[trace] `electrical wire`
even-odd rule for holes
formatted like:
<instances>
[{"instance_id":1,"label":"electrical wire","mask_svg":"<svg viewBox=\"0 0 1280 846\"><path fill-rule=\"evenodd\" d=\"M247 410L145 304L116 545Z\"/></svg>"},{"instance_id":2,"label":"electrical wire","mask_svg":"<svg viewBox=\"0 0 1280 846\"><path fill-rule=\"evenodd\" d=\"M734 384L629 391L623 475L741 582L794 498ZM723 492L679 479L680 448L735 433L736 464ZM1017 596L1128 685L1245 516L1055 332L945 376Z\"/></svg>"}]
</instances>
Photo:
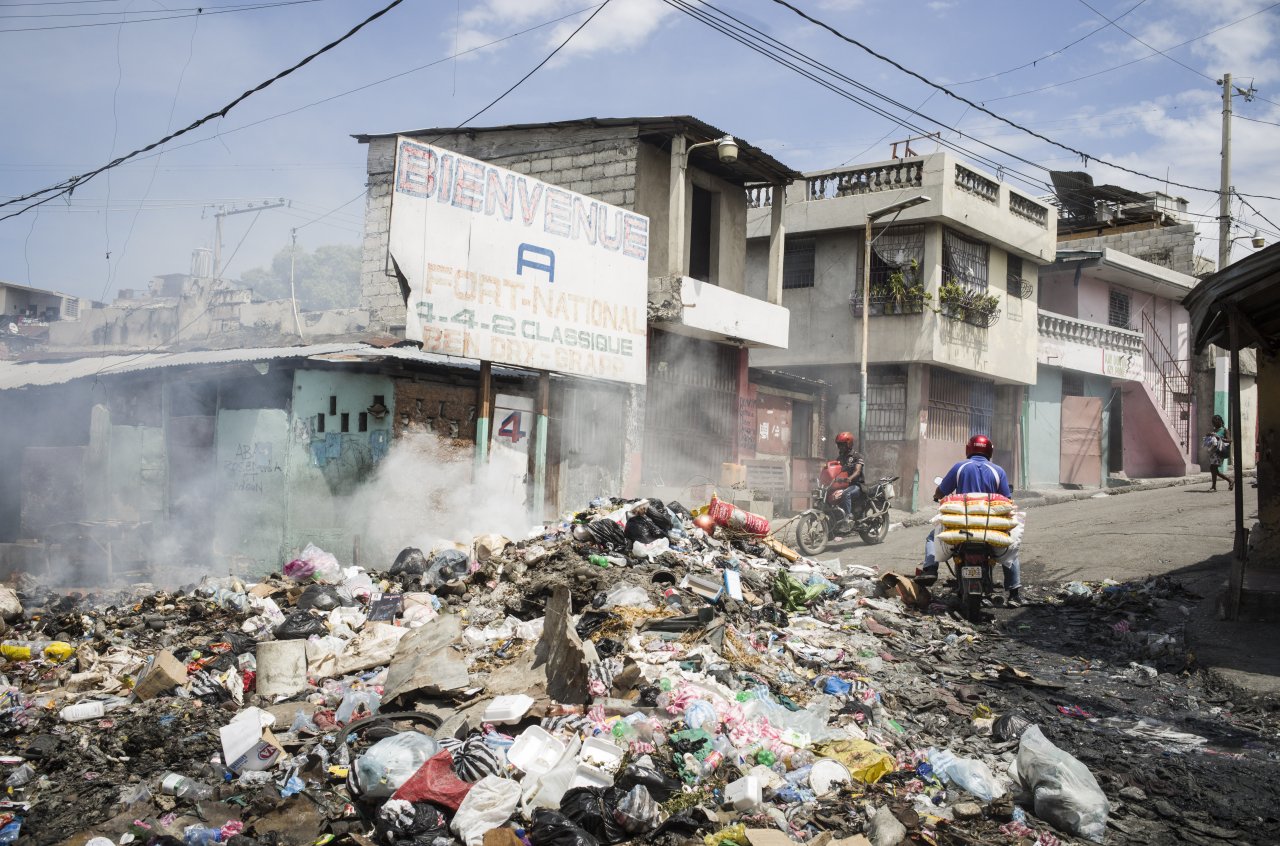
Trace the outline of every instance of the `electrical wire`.
<instances>
[{"instance_id":1,"label":"electrical wire","mask_svg":"<svg viewBox=\"0 0 1280 846\"><path fill-rule=\"evenodd\" d=\"M1091 160L1120 171L1149 180L1205 193L1220 193L1216 190L1160 178L1129 167L1113 163L1053 139L1004 117L969 99L952 91L836 29L832 26L800 9L786 0L771 0L776 4L781 5L812 24L826 30L837 37L902 72L940 91L950 97L992 117L1031 136L1078 156L1086 163ZM1250 194L1249 196L1280 200L1280 198Z\"/></svg>"},{"instance_id":2,"label":"electrical wire","mask_svg":"<svg viewBox=\"0 0 1280 846\"><path fill-rule=\"evenodd\" d=\"M1125 17L1144 4L1148 0L1140 0L1138 2L1113 20L1109 21L1062 47L1041 56L1031 61L1009 69L966 81L950 83L954 86L965 85L986 81L1036 65L1040 62L1060 54L1083 41L1113 25L1117 21Z\"/></svg>"},{"instance_id":3,"label":"electrical wire","mask_svg":"<svg viewBox=\"0 0 1280 846\"><path fill-rule=\"evenodd\" d=\"M1253 118L1237 113L1233 112L1232 117L1255 123L1263 124L1280 127L1280 122L1277 122Z\"/></svg>"},{"instance_id":4,"label":"electrical wire","mask_svg":"<svg viewBox=\"0 0 1280 846\"><path fill-rule=\"evenodd\" d=\"M66 12L0 15L0 21L14 19L71 17L89 17L113 15L126 15L155 14L154 10L136 11L127 8L122 10L91 12ZM161 7L165 13L192 12L209 12L214 10L227 9L237 10L257 8L269 4L255 3L242 3L244 4L208 5L197 7Z\"/></svg>"},{"instance_id":5,"label":"electrical wire","mask_svg":"<svg viewBox=\"0 0 1280 846\"><path fill-rule=\"evenodd\" d=\"M1121 32L1143 46L1154 51L1187 70L1211 82L1216 82L1214 78L1188 65L1148 43L1139 37L1120 26L1116 21L1120 19L1111 19L1094 7L1086 0L1077 0L1083 5L1101 17Z\"/></svg>"},{"instance_id":6,"label":"electrical wire","mask_svg":"<svg viewBox=\"0 0 1280 846\"><path fill-rule=\"evenodd\" d=\"M298 70L318 57L342 44L368 25L402 4L405 0L394 0L369 16L338 38L310 54L298 62L243 93L220 109L196 120L187 126L147 145L115 159L96 169L70 178L47 188L26 195L22 197L0 202L0 208L44 196L36 202L1 217L0 221L6 220L72 191L98 175L187 133L216 118L222 118L240 103L274 83Z\"/></svg>"},{"instance_id":7,"label":"electrical wire","mask_svg":"<svg viewBox=\"0 0 1280 846\"><path fill-rule=\"evenodd\" d=\"M234 259L258 220L263 210L258 210L255 214L235 248L230 256L220 269L216 269L220 279Z\"/></svg>"},{"instance_id":8,"label":"electrical wire","mask_svg":"<svg viewBox=\"0 0 1280 846\"><path fill-rule=\"evenodd\" d=\"M367 187L362 189L360 193L356 195L347 201L314 219L295 228L295 232L306 227L324 220L362 197L366 196L368 190Z\"/></svg>"},{"instance_id":9,"label":"electrical wire","mask_svg":"<svg viewBox=\"0 0 1280 846\"><path fill-rule=\"evenodd\" d=\"M0 33L32 32L128 25L152 22L176 20L203 15L218 15L315 3L323 0L281 0L278 2L210 10L198 11L187 14L169 15L115 22L116 21L25 27L6 28L0 29ZM121 12L112 12L108 14L124 14Z\"/></svg>"},{"instance_id":10,"label":"electrical wire","mask_svg":"<svg viewBox=\"0 0 1280 846\"><path fill-rule=\"evenodd\" d=\"M1254 206L1246 200L1244 196L1233 190L1232 192L1240 200L1242 204L1250 209L1259 217L1277 231L1277 233L1272 233L1280 235L1280 227L1268 218Z\"/></svg>"}]
</instances>

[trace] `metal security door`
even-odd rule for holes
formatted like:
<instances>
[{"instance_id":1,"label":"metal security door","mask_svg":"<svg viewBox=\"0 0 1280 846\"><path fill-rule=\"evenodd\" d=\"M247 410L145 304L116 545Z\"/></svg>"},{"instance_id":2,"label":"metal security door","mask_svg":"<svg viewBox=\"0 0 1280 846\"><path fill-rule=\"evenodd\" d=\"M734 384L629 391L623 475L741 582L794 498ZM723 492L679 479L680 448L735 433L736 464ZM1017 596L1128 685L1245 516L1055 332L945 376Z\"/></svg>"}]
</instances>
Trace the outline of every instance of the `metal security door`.
<instances>
[{"instance_id":1,"label":"metal security door","mask_svg":"<svg viewBox=\"0 0 1280 846\"><path fill-rule=\"evenodd\" d=\"M1061 411L1061 430L1060 483L1092 487L1102 486L1102 423L1103 399L1099 397L1063 396Z\"/></svg>"}]
</instances>

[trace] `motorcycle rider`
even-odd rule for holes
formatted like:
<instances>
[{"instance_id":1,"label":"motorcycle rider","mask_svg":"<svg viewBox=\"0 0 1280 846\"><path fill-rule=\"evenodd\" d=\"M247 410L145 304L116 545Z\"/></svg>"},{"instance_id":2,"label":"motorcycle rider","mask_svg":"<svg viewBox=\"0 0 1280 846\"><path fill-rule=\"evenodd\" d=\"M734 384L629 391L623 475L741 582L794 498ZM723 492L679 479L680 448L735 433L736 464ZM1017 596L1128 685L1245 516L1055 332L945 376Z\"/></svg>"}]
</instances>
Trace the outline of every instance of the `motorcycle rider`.
<instances>
[{"instance_id":1,"label":"motorcycle rider","mask_svg":"<svg viewBox=\"0 0 1280 846\"><path fill-rule=\"evenodd\" d=\"M1011 492L1006 472L991 460L994 445L987 436L979 434L972 437L966 446L966 460L955 464L942 479L934 495L934 502L954 493L982 493L999 494L1011 499ZM1006 548L996 559L1002 566L1007 605L1015 607L1021 604L1020 580L1020 561L1017 542ZM929 584L936 580L939 565L935 555L935 529L930 532L925 543L925 558L921 571L921 580Z\"/></svg>"},{"instance_id":2,"label":"motorcycle rider","mask_svg":"<svg viewBox=\"0 0 1280 846\"><path fill-rule=\"evenodd\" d=\"M854 439L851 432L846 431L839 433L836 437L838 456L842 471L849 478L849 486L841 493L840 504L849 519L854 519L854 499L859 501L860 510L865 507L865 497L862 488L864 459L862 455L853 449Z\"/></svg>"}]
</instances>

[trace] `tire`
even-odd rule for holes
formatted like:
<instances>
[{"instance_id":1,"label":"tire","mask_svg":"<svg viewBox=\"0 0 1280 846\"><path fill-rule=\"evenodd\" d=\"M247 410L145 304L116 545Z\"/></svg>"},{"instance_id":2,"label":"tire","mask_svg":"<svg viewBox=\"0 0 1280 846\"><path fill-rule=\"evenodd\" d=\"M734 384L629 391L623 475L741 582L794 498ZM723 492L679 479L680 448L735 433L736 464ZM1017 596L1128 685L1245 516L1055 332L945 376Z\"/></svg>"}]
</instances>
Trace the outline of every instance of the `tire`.
<instances>
[{"instance_id":1,"label":"tire","mask_svg":"<svg viewBox=\"0 0 1280 846\"><path fill-rule=\"evenodd\" d=\"M887 536L889 528L889 516L887 510L880 514L873 528L859 531L859 535L864 543L868 545L876 545L884 542Z\"/></svg>"},{"instance_id":2,"label":"tire","mask_svg":"<svg viewBox=\"0 0 1280 846\"><path fill-rule=\"evenodd\" d=\"M828 535L826 522L820 514L812 509L799 515L796 521L795 531L796 545L801 554L810 557L820 554L825 550L828 540Z\"/></svg>"}]
</instances>

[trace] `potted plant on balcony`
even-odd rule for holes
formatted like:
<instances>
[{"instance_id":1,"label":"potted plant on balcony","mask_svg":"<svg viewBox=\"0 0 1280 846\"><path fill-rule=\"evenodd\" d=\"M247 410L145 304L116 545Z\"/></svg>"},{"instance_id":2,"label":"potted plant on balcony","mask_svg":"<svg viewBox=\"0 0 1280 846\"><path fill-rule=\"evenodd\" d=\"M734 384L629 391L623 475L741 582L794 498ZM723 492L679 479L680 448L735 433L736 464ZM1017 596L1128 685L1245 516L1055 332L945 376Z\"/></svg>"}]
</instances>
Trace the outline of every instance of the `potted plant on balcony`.
<instances>
[{"instance_id":1,"label":"potted plant on balcony","mask_svg":"<svg viewBox=\"0 0 1280 846\"><path fill-rule=\"evenodd\" d=\"M966 317L969 298L967 289L954 279L947 279L942 282L939 288L939 302L943 314L957 320L963 321Z\"/></svg>"},{"instance_id":2,"label":"potted plant on balcony","mask_svg":"<svg viewBox=\"0 0 1280 846\"><path fill-rule=\"evenodd\" d=\"M1000 299L998 295L992 294L979 294L975 292L972 303L969 307L978 325L989 326L994 320L995 315L999 312Z\"/></svg>"}]
</instances>

